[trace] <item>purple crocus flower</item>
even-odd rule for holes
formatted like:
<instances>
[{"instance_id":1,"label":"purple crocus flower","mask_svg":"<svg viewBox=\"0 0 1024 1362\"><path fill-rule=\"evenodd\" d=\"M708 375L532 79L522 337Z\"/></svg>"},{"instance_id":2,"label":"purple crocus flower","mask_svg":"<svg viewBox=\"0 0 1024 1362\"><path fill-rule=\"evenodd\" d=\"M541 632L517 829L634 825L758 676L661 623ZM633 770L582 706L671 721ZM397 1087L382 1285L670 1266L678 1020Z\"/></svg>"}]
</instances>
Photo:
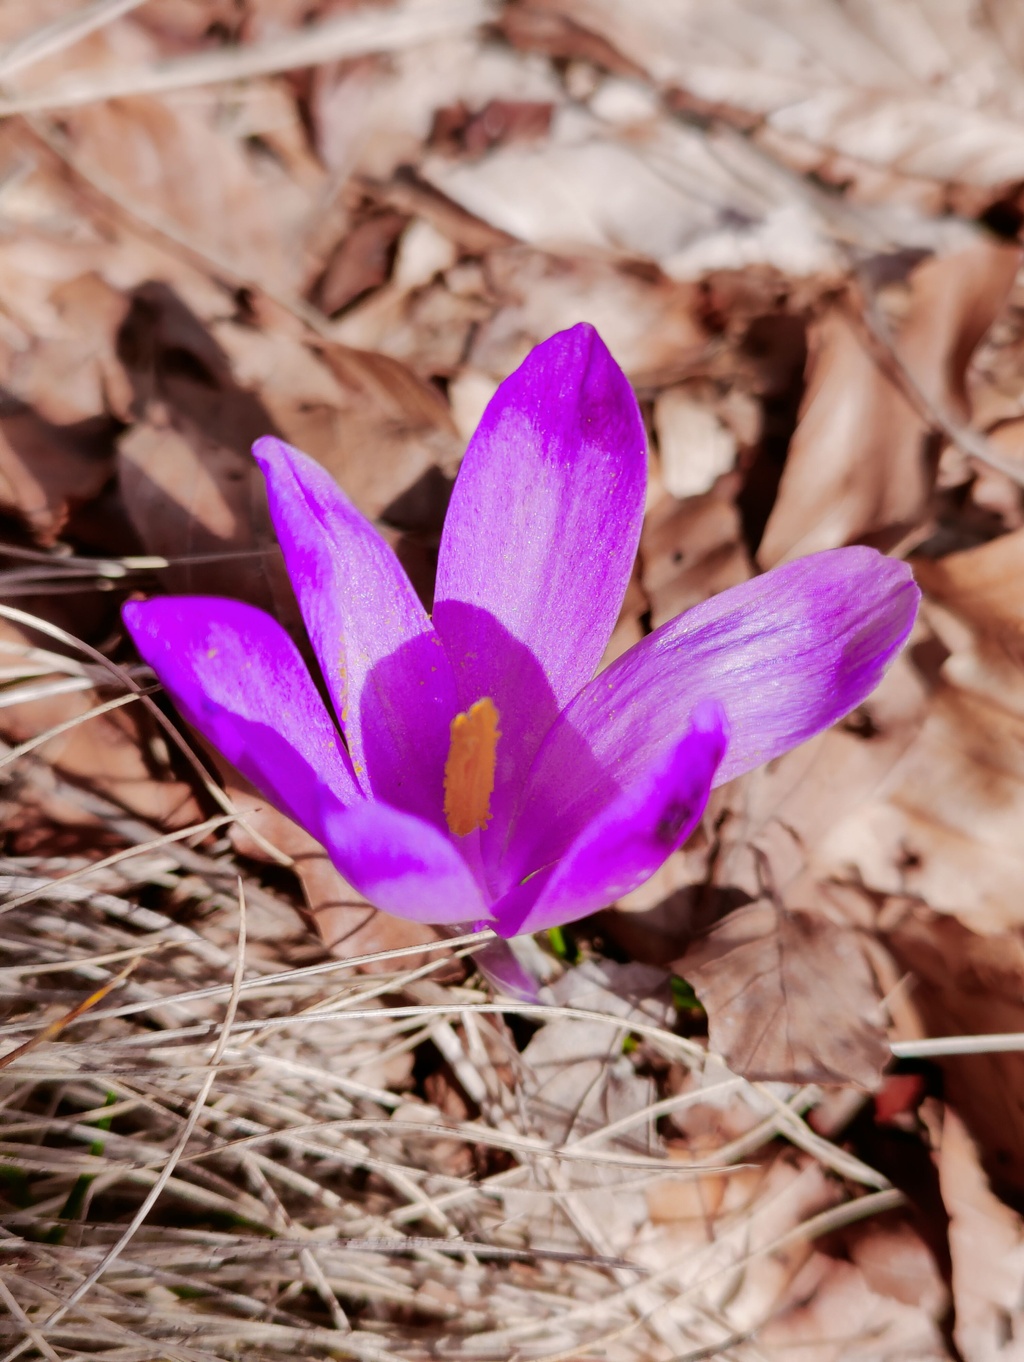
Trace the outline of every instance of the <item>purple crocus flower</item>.
<instances>
[{"instance_id":1,"label":"purple crocus flower","mask_svg":"<svg viewBox=\"0 0 1024 1362\"><path fill-rule=\"evenodd\" d=\"M271 514L333 711L326 705L295 644L276 620L248 604L212 597L172 597L124 606L131 636L186 718L274 804L322 841L340 872L374 905L401 917L434 924L488 924L504 937L567 923L602 908L647 879L696 826L712 787L768 761L841 718L869 694L912 627L919 595L908 568L864 547L837 549L795 561L722 593L664 625L595 676L620 608L638 545L647 479L644 428L632 390L594 329L582 324L539 345L497 391L467 449L444 525L432 618L425 612L393 552L317 463L273 437L253 449L266 480Z\"/></svg>"}]
</instances>

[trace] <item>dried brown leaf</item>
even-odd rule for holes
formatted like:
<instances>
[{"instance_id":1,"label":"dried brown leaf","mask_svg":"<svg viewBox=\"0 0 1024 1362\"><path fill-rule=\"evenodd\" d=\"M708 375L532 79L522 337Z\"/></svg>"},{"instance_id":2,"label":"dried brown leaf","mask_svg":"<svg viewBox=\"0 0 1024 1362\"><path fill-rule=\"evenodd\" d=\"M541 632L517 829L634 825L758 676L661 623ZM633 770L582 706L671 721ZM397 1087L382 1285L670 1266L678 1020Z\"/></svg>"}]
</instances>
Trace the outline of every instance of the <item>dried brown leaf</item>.
<instances>
[{"instance_id":1,"label":"dried brown leaf","mask_svg":"<svg viewBox=\"0 0 1024 1362\"><path fill-rule=\"evenodd\" d=\"M265 423L262 433L275 431L326 466L359 509L370 519L377 519L436 466L452 467L463 447L455 437L448 408L438 389L393 357L332 342L318 342L313 349L303 336L272 327L259 330L233 322L217 324L213 332L230 362L235 382L247 393L258 392Z\"/></svg>"},{"instance_id":2,"label":"dried brown leaf","mask_svg":"<svg viewBox=\"0 0 1024 1362\"><path fill-rule=\"evenodd\" d=\"M934 1256L913 1226L905 1220L892 1217L884 1220L870 1221L853 1229L844 1237L850 1257L863 1274L871 1290L918 1309L936 1323L942 1320L949 1307L949 1291L942 1279Z\"/></svg>"},{"instance_id":3,"label":"dried brown leaf","mask_svg":"<svg viewBox=\"0 0 1024 1362\"><path fill-rule=\"evenodd\" d=\"M911 1357L922 1362L946 1362L948 1356L937 1320L915 1302L909 1305L879 1288L859 1266L822 1253L815 1253L786 1283L785 1297L758 1334L758 1355L773 1362L789 1362L795 1355L805 1362L843 1362L847 1359L869 1359L873 1362L898 1362Z\"/></svg>"},{"instance_id":4,"label":"dried brown leaf","mask_svg":"<svg viewBox=\"0 0 1024 1362\"><path fill-rule=\"evenodd\" d=\"M450 155L480 156L494 147L510 142L531 142L543 137L549 132L554 105L549 101L492 99L476 112L462 102L437 110L430 136L430 147Z\"/></svg>"},{"instance_id":5,"label":"dried brown leaf","mask_svg":"<svg viewBox=\"0 0 1024 1362\"><path fill-rule=\"evenodd\" d=\"M475 254L508 246L515 240L513 236L481 219L404 167L390 181L373 183L370 187L377 199L403 213L418 216L463 250Z\"/></svg>"},{"instance_id":6,"label":"dried brown leaf","mask_svg":"<svg viewBox=\"0 0 1024 1362\"><path fill-rule=\"evenodd\" d=\"M390 275L391 265L398 239L408 219L394 212L381 212L366 217L346 234L328 261L322 277L316 285L316 300L327 316L337 313L370 291L386 282Z\"/></svg>"},{"instance_id":7,"label":"dried brown leaf","mask_svg":"<svg viewBox=\"0 0 1024 1362\"><path fill-rule=\"evenodd\" d=\"M253 601L296 626L295 610L270 523L262 480L249 452L255 438L277 432L326 466L362 512L375 519L389 512L400 527L434 512L429 473L438 466L452 466L461 449L442 396L397 359L324 342L314 354L303 341L283 331L258 331L232 323L219 325L213 335L166 287L148 284L137 290L119 345L142 419L121 439L119 451L121 494L133 524L147 551L173 558L187 555L236 554L233 558L176 567L163 575L169 589L214 592ZM410 490L422 484L426 510L408 504Z\"/></svg>"},{"instance_id":8,"label":"dried brown leaf","mask_svg":"<svg viewBox=\"0 0 1024 1362\"><path fill-rule=\"evenodd\" d=\"M944 685L936 691L924 725L902 759L882 797L867 800L831 833L829 851L834 864L844 865L878 893L914 893L939 911L954 914L976 931L999 932L1021 924L1022 910L1019 888L1024 876L1024 844L1019 833L1024 815L1024 720L986 697Z\"/></svg>"},{"instance_id":9,"label":"dried brown leaf","mask_svg":"<svg viewBox=\"0 0 1024 1362\"><path fill-rule=\"evenodd\" d=\"M836 269L839 262L822 214L808 196L801 196L747 143L712 130L689 127L666 115L647 91L632 82L610 80L597 84L586 105L556 110L548 137L531 145L508 144L474 160L432 156L423 167L430 182L474 216L526 243L566 254L575 250L656 261L672 279L696 279L713 268L740 268L765 261L788 273L805 274ZM606 192L610 182L618 187L614 196Z\"/></svg>"},{"instance_id":10,"label":"dried brown leaf","mask_svg":"<svg viewBox=\"0 0 1024 1362\"><path fill-rule=\"evenodd\" d=\"M53 286L47 301L53 312L53 322L44 335L35 337L31 346L12 358L5 383L44 420L66 427L89 421L98 423L109 414L125 420L130 399L129 387L116 356L116 338L128 308L128 299L95 271L90 270Z\"/></svg>"},{"instance_id":11,"label":"dried brown leaf","mask_svg":"<svg viewBox=\"0 0 1024 1362\"><path fill-rule=\"evenodd\" d=\"M56 284L47 301L54 320L50 333L5 356L4 388L0 391L0 508L21 521L39 545L51 546L62 533L73 510L97 498L114 473L114 423L110 414L124 415L128 389L115 356L115 337L127 306L123 296L92 271Z\"/></svg>"},{"instance_id":12,"label":"dried brown leaf","mask_svg":"<svg viewBox=\"0 0 1024 1362\"><path fill-rule=\"evenodd\" d=\"M914 566L919 581L931 600L937 601L959 621L962 628L950 628L943 619L936 618L937 626L952 654L943 667L945 677L961 688L980 692L1002 707L1018 712L1024 711L1024 597L1018 587L1024 575L1024 531L1018 530L966 551L950 554L939 560L919 559Z\"/></svg>"},{"instance_id":13,"label":"dried brown leaf","mask_svg":"<svg viewBox=\"0 0 1024 1362\"><path fill-rule=\"evenodd\" d=\"M540 52L552 58L589 63L627 77L642 75L641 69L625 57L620 49L579 24L568 14L541 5L517 4L505 9L500 18L500 28L509 41L519 49L528 52Z\"/></svg>"},{"instance_id":14,"label":"dried brown leaf","mask_svg":"<svg viewBox=\"0 0 1024 1362\"><path fill-rule=\"evenodd\" d=\"M708 1014L709 1044L733 1070L751 1078L824 1083L851 1082L870 1089L878 1086L889 1053L880 1019L875 981L856 934L810 912L782 912L764 899L734 911L672 967L692 984Z\"/></svg>"}]
</instances>

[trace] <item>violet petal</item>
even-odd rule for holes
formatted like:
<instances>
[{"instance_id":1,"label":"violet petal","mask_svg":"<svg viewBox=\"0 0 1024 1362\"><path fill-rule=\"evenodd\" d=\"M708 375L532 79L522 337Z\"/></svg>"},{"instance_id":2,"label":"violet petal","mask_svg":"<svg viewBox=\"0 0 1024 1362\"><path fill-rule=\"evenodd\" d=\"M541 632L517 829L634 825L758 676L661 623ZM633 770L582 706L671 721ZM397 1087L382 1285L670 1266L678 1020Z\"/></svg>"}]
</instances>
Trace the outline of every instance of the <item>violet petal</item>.
<instances>
[{"instance_id":1,"label":"violet petal","mask_svg":"<svg viewBox=\"0 0 1024 1362\"><path fill-rule=\"evenodd\" d=\"M393 551L343 494L329 473L313 460L274 437L257 440L253 452L265 475L271 514L306 626L345 734L357 777L366 794L429 819L443 828L443 771L448 749L450 722L457 708L450 666L429 619Z\"/></svg>"},{"instance_id":2,"label":"violet petal","mask_svg":"<svg viewBox=\"0 0 1024 1362\"><path fill-rule=\"evenodd\" d=\"M328 805L340 806L363 802L339 734L293 641L276 621L258 608L233 600L210 597L168 597L124 605L123 618L141 656L153 668L183 716L269 800L315 836L322 837L322 814Z\"/></svg>"},{"instance_id":3,"label":"violet petal","mask_svg":"<svg viewBox=\"0 0 1024 1362\"><path fill-rule=\"evenodd\" d=\"M493 940L474 952L472 961L497 991L524 1003L537 1003L540 999L539 982L513 952L505 940Z\"/></svg>"},{"instance_id":4,"label":"violet petal","mask_svg":"<svg viewBox=\"0 0 1024 1362\"><path fill-rule=\"evenodd\" d=\"M449 839L431 823L384 804L367 802L349 809L331 808L325 816L323 842L338 870L373 906L405 919L440 925L490 920L491 913L469 866Z\"/></svg>"},{"instance_id":5,"label":"violet petal","mask_svg":"<svg viewBox=\"0 0 1024 1362\"><path fill-rule=\"evenodd\" d=\"M497 391L469 445L455 485L441 544L433 618L453 665L463 708L488 695L500 711L502 732L492 810L494 821L483 844L501 843L508 806L541 739L563 705L594 673L615 623L638 545L646 478L645 437L641 418L630 386L592 326L579 325L539 345Z\"/></svg>"},{"instance_id":6,"label":"violet petal","mask_svg":"<svg viewBox=\"0 0 1024 1362\"><path fill-rule=\"evenodd\" d=\"M560 854L559 845L576 834L600 796L600 773L622 785L630 770L676 742L696 702L714 698L724 706L730 734L728 750L715 779L716 786L781 754L842 718L873 690L913 626L920 594L908 566L863 546L831 550L786 564L716 596L662 626L623 655L584 688L554 726L536 760L510 835L509 874L517 878Z\"/></svg>"},{"instance_id":7,"label":"violet petal","mask_svg":"<svg viewBox=\"0 0 1024 1362\"><path fill-rule=\"evenodd\" d=\"M648 879L692 831L704 811L712 782L727 745L724 711L715 702L706 702L697 708L685 737L634 778L578 835L559 860L511 891L493 908L502 936L541 930L573 921L610 904Z\"/></svg>"}]
</instances>

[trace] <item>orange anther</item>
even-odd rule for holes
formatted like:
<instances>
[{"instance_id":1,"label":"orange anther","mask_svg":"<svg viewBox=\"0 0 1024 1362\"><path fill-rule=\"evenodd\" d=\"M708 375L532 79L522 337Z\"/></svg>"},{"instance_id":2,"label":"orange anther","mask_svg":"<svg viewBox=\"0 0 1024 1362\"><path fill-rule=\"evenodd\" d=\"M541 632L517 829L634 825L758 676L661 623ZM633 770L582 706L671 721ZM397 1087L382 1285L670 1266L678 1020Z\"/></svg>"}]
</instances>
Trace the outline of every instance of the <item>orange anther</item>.
<instances>
[{"instance_id":1,"label":"orange anther","mask_svg":"<svg viewBox=\"0 0 1024 1362\"><path fill-rule=\"evenodd\" d=\"M473 704L467 712L456 715L451 724L449 752L445 766L444 783L445 794L444 811L449 828L454 835L462 837L477 829L485 828L490 818L489 802L494 786L497 742L500 737L498 710L491 699L486 697Z\"/></svg>"}]
</instances>

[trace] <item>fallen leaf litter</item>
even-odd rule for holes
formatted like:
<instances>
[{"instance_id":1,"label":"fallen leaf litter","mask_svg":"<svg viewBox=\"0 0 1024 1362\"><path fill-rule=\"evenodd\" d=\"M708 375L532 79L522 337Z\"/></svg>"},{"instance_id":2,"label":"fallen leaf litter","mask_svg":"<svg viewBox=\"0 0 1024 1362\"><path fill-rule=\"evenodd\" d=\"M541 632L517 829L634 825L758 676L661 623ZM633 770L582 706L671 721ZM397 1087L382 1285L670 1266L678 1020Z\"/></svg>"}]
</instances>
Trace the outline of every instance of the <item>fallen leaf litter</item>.
<instances>
[{"instance_id":1,"label":"fallen leaf litter","mask_svg":"<svg viewBox=\"0 0 1024 1362\"><path fill-rule=\"evenodd\" d=\"M877 694L837 729L716 793L699 832L652 881L530 963L550 970L551 1004L495 1007L461 943L372 912L304 836L198 750L241 819L187 835L222 813L143 698L87 716L124 692L102 661L7 614L0 622L1 728L8 751L59 728L4 770L4 1052L63 1024L2 1071L4 1356L238 1357L699 1357L899 1357L988 1359L1024 1325L1011 1277L1021 1238L1024 1057L1011 1053L938 1059L914 1086L881 1077L884 1036L906 1054L925 1036L1022 1032L1020 535L1024 533L1018 206L1024 32L1013 4L836 8L807 0L630 6L629 22L606 0L350 5L102 3L80 9L25 1L0 14L0 266L5 384L0 415L3 601L133 668L116 619L125 591L218 591L297 621L247 446L268 432L309 450L379 525L429 602L440 526L463 444L496 386L541 339L582 319L595 323L638 391L654 447L642 549L608 658L684 608L799 553L860 541L911 560L927 600L911 646ZM104 1268L192 1120L196 1125L151 1213ZM234 987L242 873L246 966Z\"/></svg>"}]
</instances>

